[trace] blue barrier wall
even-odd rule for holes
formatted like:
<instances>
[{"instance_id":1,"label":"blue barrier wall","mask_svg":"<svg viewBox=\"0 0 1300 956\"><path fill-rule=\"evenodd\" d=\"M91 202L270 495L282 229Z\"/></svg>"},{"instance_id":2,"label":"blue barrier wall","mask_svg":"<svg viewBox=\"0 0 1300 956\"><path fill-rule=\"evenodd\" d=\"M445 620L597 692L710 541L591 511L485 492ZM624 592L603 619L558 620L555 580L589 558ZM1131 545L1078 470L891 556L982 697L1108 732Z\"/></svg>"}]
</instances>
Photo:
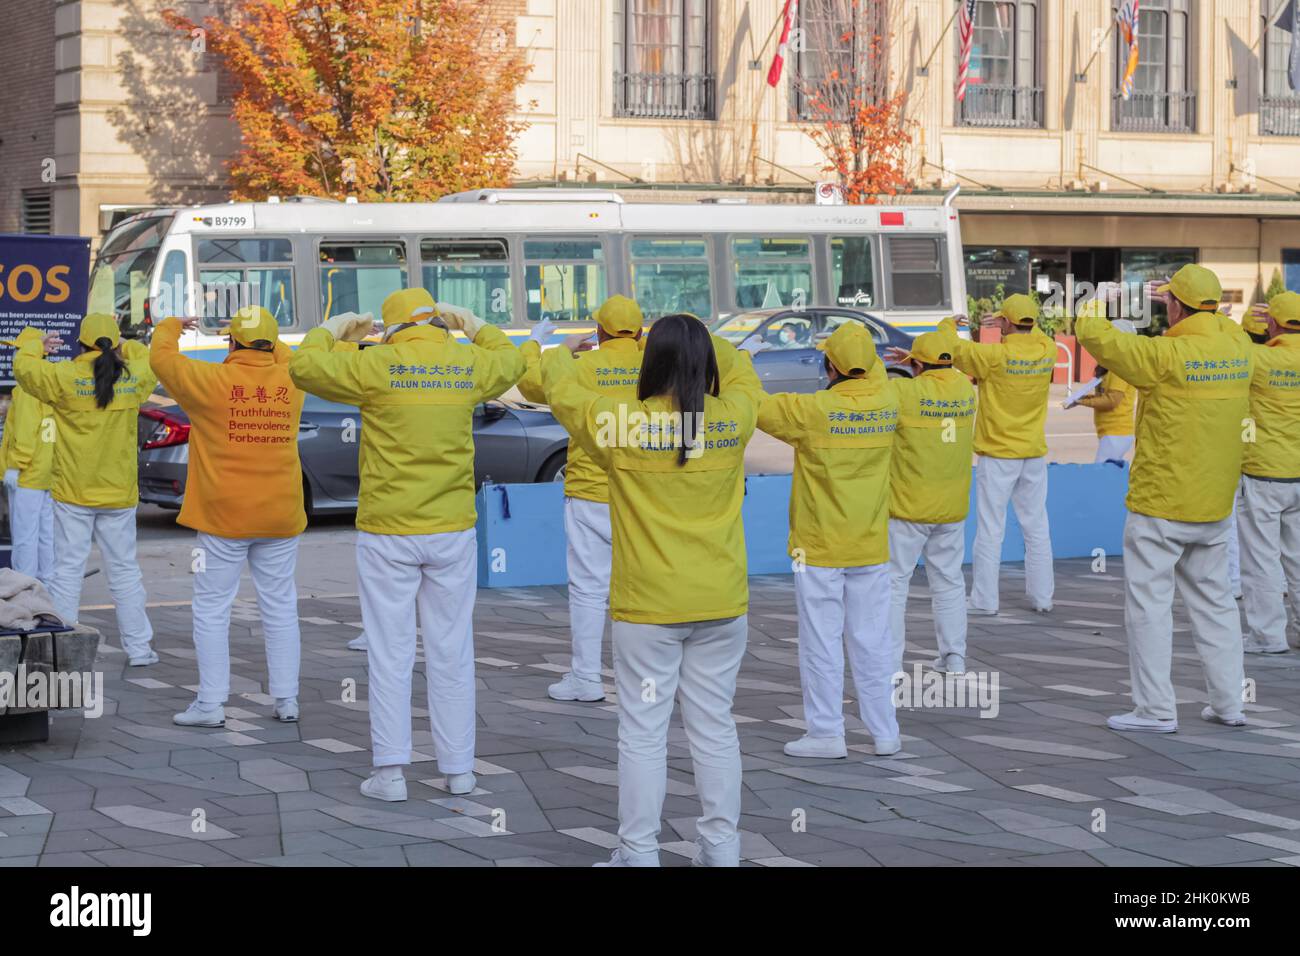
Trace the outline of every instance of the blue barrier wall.
<instances>
[{"instance_id":1,"label":"blue barrier wall","mask_svg":"<svg viewBox=\"0 0 1300 956\"><path fill-rule=\"evenodd\" d=\"M562 485L555 483L513 485L485 485L478 492L479 587L513 587L567 583ZM1049 465L1048 509L1054 555L1059 558L1090 557L1099 547L1112 557L1121 553L1128 475L1127 467L1104 465ZM788 573L791 568L787 550L790 475L748 476L743 510L750 574ZM1024 560L1024 542L1013 508L1009 508L1002 558L1005 563ZM971 514L966 525L967 563L975 531L973 484Z\"/></svg>"}]
</instances>

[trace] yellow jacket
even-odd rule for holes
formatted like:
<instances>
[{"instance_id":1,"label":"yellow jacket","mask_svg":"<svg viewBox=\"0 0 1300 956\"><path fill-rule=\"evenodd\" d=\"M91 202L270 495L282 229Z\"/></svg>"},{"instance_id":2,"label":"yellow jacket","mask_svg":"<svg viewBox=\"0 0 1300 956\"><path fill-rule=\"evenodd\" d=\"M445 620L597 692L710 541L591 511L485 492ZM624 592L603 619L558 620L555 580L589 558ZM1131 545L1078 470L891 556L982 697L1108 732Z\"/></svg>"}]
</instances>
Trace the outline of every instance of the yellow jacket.
<instances>
[{"instance_id":1,"label":"yellow jacket","mask_svg":"<svg viewBox=\"0 0 1300 956\"><path fill-rule=\"evenodd\" d=\"M915 379L896 378L891 381L898 398L900 414L892 458L890 517L920 524L945 524L965 521L969 510L973 439L977 405L974 387L963 373L955 369L927 370Z\"/></svg>"},{"instance_id":2,"label":"yellow jacket","mask_svg":"<svg viewBox=\"0 0 1300 956\"><path fill-rule=\"evenodd\" d=\"M418 535L466 530L475 524L472 420L474 406L509 389L524 372L524 358L499 328L484 326L471 344L459 343L444 330L421 324L395 333L388 343L356 351L334 350L335 339L321 327L310 331L289 361L289 373L297 387L331 401L359 406L362 423L359 454L360 491L356 527L375 534Z\"/></svg>"},{"instance_id":3,"label":"yellow jacket","mask_svg":"<svg viewBox=\"0 0 1300 956\"><path fill-rule=\"evenodd\" d=\"M18 487L46 491L51 489L54 451L57 432L51 408L30 395L20 387L14 386L0 444L0 472L11 469L19 471Z\"/></svg>"},{"instance_id":4,"label":"yellow jacket","mask_svg":"<svg viewBox=\"0 0 1300 956\"><path fill-rule=\"evenodd\" d=\"M942 321L937 329L949 339L945 344L953 353L956 367L977 380L979 388L979 412L976 422L974 449L977 454L1002 459L1024 459L1042 457L1047 453L1045 428L1051 383L1057 359L1057 344L1037 328L1029 332L1010 335L999 343L975 343L958 337L955 321L950 318Z\"/></svg>"},{"instance_id":5,"label":"yellow jacket","mask_svg":"<svg viewBox=\"0 0 1300 956\"><path fill-rule=\"evenodd\" d=\"M302 479L297 440L304 395L290 380L287 365L291 350L281 342L274 353L245 349L230 353L221 364L181 356L178 344L182 329L180 319L168 318L155 329L151 347L151 366L166 389L189 415L191 426L186 491L178 522L195 530L227 538L281 538L299 535L306 526Z\"/></svg>"},{"instance_id":6,"label":"yellow jacket","mask_svg":"<svg viewBox=\"0 0 1300 956\"><path fill-rule=\"evenodd\" d=\"M1106 368L1113 371L1142 391L1127 505L1131 512L1182 522L1217 522L1230 515L1240 478L1245 420L1249 412L1253 346L1243 334L1231 334L1222 329L1215 314L1202 312L1187 317L1158 338L1119 333L1102 317L1082 317L1075 326L1080 342Z\"/></svg>"},{"instance_id":7,"label":"yellow jacket","mask_svg":"<svg viewBox=\"0 0 1300 956\"><path fill-rule=\"evenodd\" d=\"M635 400L643 352L639 340L617 337L608 339L596 349L574 355L576 370L581 386L602 395ZM582 449L580 442L571 438L568 448L565 481L565 496L600 502L608 502L608 477ZM518 384L521 394L530 401L549 404L543 387L540 367L541 349L537 342L529 341L520 347L529 368ZM570 355L568 348L559 347L563 354Z\"/></svg>"},{"instance_id":8,"label":"yellow jacket","mask_svg":"<svg viewBox=\"0 0 1300 956\"><path fill-rule=\"evenodd\" d=\"M123 340L119 349L128 366L115 385L114 397L106 409L96 406L92 364L99 351L84 352L70 361L50 362L43 359L42 332L30 326L19 335L13 370L19 386L52 409L57 429L51 492L56 501L84 507L108 509L133 508L138 502L138 407L149 399L158 381L149 365L149 349L137 340Z\"/></svg>"},{"instance_id":9,"label":"yellow jacket","mask_svg":"<svg viewBox=\"0 0 1300 956\"><path fill-rule=\"evenodd\" d=\"M1300 478L1300 333L1282 334L1264 346L1252 346L1255 365L1250 394L1250 414L1255 426L1255 441L1245 443L1242 473L1253 477L1291 479Z\"/></svg>"},{"instance_id":10,"label":"yellow jacket","mask_svg":"<svg viewBox=\"0 0 1300 956\"><path fill-rule=\"evenodd\" d=\"M890 458L899 416L898 401L879 362L866 378L841 380L828 389L809 394L784 393L764 396L759 407L758 428L794 447L796 453L789 511L790 529L788 545L791 556L811 566L840 568L879 565L889 561L888 531Z\"/></svg>"},{"instance_id":11,"label":"yellow jacket","mask_svg":"<svg viewBox=\"0 0 1300 956\"><path fill-rule=\"evenodd\" d=\"M1094 426L1098 437L1134 435L1136 430L1134 413L1137 400L1137 390L1113 372L1108 371L1095 393L1079 399L1079 404L1091 408L1094 413Z\"/></svg>"},{"instance_id":12,"label":"yellow jacket","mask_svg":"<svg viewBox=\"0 0 1300 956\"><path fill-rule=\"evenodd\" d=\"M576 363L560 349L547 349L541 357L542 379L553 413L597 465L608 473L613 545L610 603L613 619L637 623L668 624L732 618L748 612L747 560L741 511L744 494L744 450L753 433L761 387L748 356L719 362L725 367L718 397L706 396L699 453L681 466L671 437L672 401L659 396L645 401L603 395L584 386Z\"/></svg>"}]
</instances>

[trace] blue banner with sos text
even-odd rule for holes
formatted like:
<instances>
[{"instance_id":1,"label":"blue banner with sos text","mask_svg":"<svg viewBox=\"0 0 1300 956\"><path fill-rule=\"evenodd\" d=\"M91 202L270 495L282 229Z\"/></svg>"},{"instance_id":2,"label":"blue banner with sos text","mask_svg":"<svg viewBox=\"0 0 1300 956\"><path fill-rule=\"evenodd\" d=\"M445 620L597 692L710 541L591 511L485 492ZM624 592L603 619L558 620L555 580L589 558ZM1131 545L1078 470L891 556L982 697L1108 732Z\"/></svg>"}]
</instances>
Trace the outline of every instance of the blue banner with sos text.
<instances>
[{"instance_id":1,"label":"blue banner with sos text","mask_svg":"<svg viewBox=\"0 0 1300 956\"><path fill-rule=\"evenodd\" d=\"M12 341L23 328L30 325L61 336L65 344L58 354L69 358L75 353L77 332L88 300L90 239L81 237L0 235L0 340ZM13 347L0 347L0 385L13 385L12 364Z\"/></svg>"}]
</instances>

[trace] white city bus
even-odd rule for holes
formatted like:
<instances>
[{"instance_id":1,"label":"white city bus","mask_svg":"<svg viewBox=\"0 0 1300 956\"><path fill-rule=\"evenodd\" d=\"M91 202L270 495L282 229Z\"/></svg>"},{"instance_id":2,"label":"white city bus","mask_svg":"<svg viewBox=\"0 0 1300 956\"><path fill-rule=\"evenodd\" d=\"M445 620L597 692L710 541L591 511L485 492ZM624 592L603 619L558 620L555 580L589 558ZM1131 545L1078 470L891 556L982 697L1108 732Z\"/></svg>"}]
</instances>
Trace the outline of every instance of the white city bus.
<instances>
[{"instance_id":1,"label":"white city bus","mask_svg":"<svg viewBox=\"0 0 1300 956\"><path fill-rule=\"evenodd\" d=\"M850 306L869 311L913 335L933 329L940 318L965 308L966 295L958 215L949 198L940 205L872 206L717 203L625 203L617 193L569 189L510 189L455 194L433 203L358 204L305 199L148 210L123 221L106 236L96 263L91 299L102 308L109 295L124 329L141 329L170 315L203 315L202 331L186 335L186 351L225 348L217 324L240 304L261 303L277 317L291 345L333 313L379 311L384 297L395 289L423 285L439 300L464 306L517 337L542 318L558 321L564 330L592 329L591 312L611 293L633 296L650 320L673 312L688 311L707 319L751 310L787 307Z\"/></svg>"}]
</instances>

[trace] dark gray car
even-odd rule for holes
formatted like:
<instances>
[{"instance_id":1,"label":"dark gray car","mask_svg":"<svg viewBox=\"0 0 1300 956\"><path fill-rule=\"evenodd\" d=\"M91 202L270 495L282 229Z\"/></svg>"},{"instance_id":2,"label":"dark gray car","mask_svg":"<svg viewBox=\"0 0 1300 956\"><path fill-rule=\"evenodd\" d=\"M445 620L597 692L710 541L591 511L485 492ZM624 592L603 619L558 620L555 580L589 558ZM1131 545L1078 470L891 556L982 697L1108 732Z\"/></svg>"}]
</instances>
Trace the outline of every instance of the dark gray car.
<instances>
[{"instance_id":1,"label":"dark gray car","mask_svg":"<svg viewBox=\"0 0 1300 956\"><path fill-rule=\"evenodd\" d=\"M863 324L871 334L879 356L889 347L911 348L912 337L876 316L854 309L839 307L810 307L758 310L732 314L715 320L710 327L713 333L737 345L754 335L759 335L769 348L753 355L754 366L766 392L815 392L829 385L823 362L823 354L815 348L843 322L852 321ZM888 375L910 377L912 372L907 366L885 363Z\"/></svg>"},{"instance_id":2,"label":"dark gray car","mask_svg":"<svg viewBox=\"0 0 1300 956\"><path fill-rule=\"evenodd\" d=\"M476 486L488 480L499 483L523 483L564 480L568 435L545 408L519 401L493 400L475 407L473 423ZM356 511L358 491L358 446L361 418L357 408L306 396L298 440L308 514L346 513ZM141 501L169 508L180 508L184 494L188 459L189 419L182 408L161 392L141 407L139 421L139 484Z\"/></svg>"}]
</instances>

